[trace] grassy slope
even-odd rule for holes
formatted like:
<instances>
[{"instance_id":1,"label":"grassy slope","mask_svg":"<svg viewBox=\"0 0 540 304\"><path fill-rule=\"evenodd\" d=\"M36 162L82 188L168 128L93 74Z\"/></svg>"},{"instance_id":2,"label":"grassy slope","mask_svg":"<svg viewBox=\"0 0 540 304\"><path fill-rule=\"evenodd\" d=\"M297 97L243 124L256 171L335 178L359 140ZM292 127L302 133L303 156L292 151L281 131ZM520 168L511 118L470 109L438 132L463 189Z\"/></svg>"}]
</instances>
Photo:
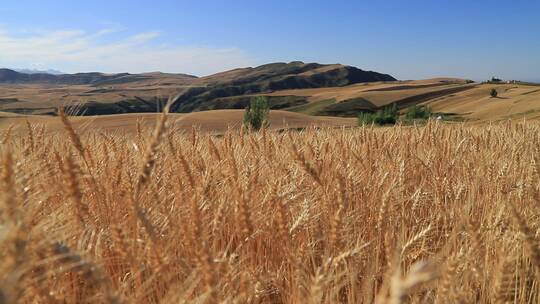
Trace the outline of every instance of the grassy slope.
<instances>
[{"instance_id":1,"label":"grassy slope","mask_svg":"<svg viewBox=\"0 0 540 304\"><path fill-rule=\"evenodd\" d=\"M305 97L308 103L303 105L291 107L286 109L312 115L322 115L355 116L358 111L363 110L376 110L392 103L403 104L405 106L433 98L442 95L446 95L455 91L466 90L472 86L462 80L454 79L433 79L429 80L359 84L343 87L297 90L289 90L274 92L266 95L271 98L284 95L301 96Z\"/></svg>"},{"instance_id":2,"label":"grassy slope","mask_svg":"<svg viewBox=\"0 0 540 304\"><path fill-rule=\"evenodd\" d=\"M494 120L522 118L536 119L540 117L540 90L534 86L506 84L502 85L485 84L468 91L453 95L442 97L429 102L433 109L437 111L452 113L457 113L468 119L475 120ZM497 98L490 97L489 93L492 88L496 88L499 93Z\"/></svg>"},{"instance_id":3,"label":"grassy slope","mask_svg":"<svg viewBox=\"0 0 540 304\"><path fill-rule=\"evenodd\" d=\"M303 105L292 107L287 110L313 115L324 113L329 114L327 110L333 107L342 106L340 111L344 113L355 105L352 101L359 100L368 101L374 105L373 109L387 105L395 102L399 105L404 106L417 103L424 104L431 106L435 112L454 113L466 119L477 121L523 118L536 119L540 117L540 90L536 86L509 84L444 84L437 86L425 86L429 81L415 81L406 83L354 85L341 88L329 88L306 90L291 90L269 94L269 96L281 96L281 94L304 96L309 103ZM499 92L498 98L492 98L488 95L491 88L496 88Z\"/></svg>"},{"instance_id":4,"label":"grassy slope","mask_svg":"<svg viewBox=\"0 0 540 304\"><path fill-rule=\"evenodd\" d=\"M311 89L285 90L264 94L269 97L274 108L310 115L337 116L356 116L359 111L372 111L394 102L403 107L417 103L430 104L435 112L452 113L465 119L479 121L524 118L539 119L540 103L540 91L537 86L518 84L466 84L464 80L443 78L414 81L365 83L339 87ZM82 98L87 101L99 99L105 102L125 98L119 95L143 97L148 100L152 99L151 95L160 92L162 97L167 96L168 89L159 90L159 85L154 83L132 84L116 89L98 90L83 86L72 86L68 87L27 85L23 86L0 86L1 98L18 98L22 100L34 100L0 104L0 108L14 105L24 108L40 109L36 113L49 113L57 106L69 104L68 99ZM252 95L216 99L209 109L243 108ZM490 88L498 88L499 98L490 98L489 93ZM228 123L227 118L223 118L224 123Z\"/></svg>"}]
</instances>

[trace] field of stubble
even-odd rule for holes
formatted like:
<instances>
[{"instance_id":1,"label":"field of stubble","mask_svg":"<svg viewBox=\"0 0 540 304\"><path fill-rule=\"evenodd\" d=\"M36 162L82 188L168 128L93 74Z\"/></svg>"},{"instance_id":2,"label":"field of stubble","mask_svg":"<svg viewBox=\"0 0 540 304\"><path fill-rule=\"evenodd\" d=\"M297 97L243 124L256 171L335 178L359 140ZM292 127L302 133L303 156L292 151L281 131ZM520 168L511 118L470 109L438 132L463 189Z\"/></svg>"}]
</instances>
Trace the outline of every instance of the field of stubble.
<instances>
[{"instance_id":1,"label":"field of stubble","mask_svg":"<svg viewBox=\"0 0 540 304\"><path fill-rule=\"evenodd\" d=\"M474 126L431 123L421 127L326 129L284 132L272 131L253 133L232 130L219 137L200 132L179 132L162 117L154 129L139 128L137 134L124 136L97 130L80 133L64 118L65 132L47 133L41 126L28 124L26 136L1 133L0 228L0 303L373 303L535 303L539 302L540 248L537 239L540 229L540 124L535 122Z\"/></svg>"}]
</instances>

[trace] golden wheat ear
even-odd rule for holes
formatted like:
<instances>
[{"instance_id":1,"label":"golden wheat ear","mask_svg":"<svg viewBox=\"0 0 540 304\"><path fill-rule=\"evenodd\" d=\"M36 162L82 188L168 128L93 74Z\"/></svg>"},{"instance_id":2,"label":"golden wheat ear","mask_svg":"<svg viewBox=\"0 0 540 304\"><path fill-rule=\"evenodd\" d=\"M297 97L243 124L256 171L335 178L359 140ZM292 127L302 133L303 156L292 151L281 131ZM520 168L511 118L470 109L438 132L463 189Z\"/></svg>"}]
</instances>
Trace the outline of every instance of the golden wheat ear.
<instances>
[{"instance_id":1,"label":"golden wheat ear","mask_svg":"<svg viewBox=\"0 0 540 304\"><path fill-rule=\"evenodd\" d=\"M3 134L1 143L4 144L6 144L11 138L11 134L13 129L15 125L13 124L11 124L4 132Z\"/></svg>"},{"instance_id":2,"label":"golden wheat ear","mask_svg":"<svg viewBox=\"0 0 540 304\"><path fill-rule=\"evenodd\" d=\"M516 207L511 203L510 204L511 213L517 226L519 230L532 263L535 269L535 273L537 281L540 282L540 249L538 245L538 242L532 229L528 225L526 221L523 217L518 211Z\"/></svg>"},{"instance_id":3,"label":"golden wheat ear","mask_svg":"<svg viewBox=\"0 0 540 304\"><path fill-rule=\"evenodd\" d=\"M65 112L64 107L59 107L58 109L58 113L65 130L68 134L71 141L73 145L80 155L80 156L84 158L84 149L83 145L79 136L76 132L71 122L68 118Z\"/></svg>"},{"instance_id":4,"label":"golden wheat ear","mask_svg":"<svg viewBox=\"0 0 540 304\"><path fill-rule=\"evenodd\" d=\"M141 205L139 201L140 199L142 190L144 190L148 183L156 162L156 155L158 151L158 147L167 128L167 119L171 105L179 98L179 94L175 97L169 98L169 99L162 112L154 130L152 138L147 148L142 162L139 171L135 186L131 197L134 215L140 222L149 236L150 240L153 244L152 251L160 266L164 265L164 259L161 253L156 250L158 242L158 238L156 229L151 221L148 217L147 212Z\"/></svg>"},{"instance_id":5,"label":"golden wheat ear","mask_svg":"<svg viewBox=\"0 0 540 304\"><path fill-rule=\"evenodd\" d=\"M137 182L135 188L134 198L136 202L140 191L146 184L149 178L154 165L155 165L155 156L162 137L166 130L167 126L167 119L171 106L176 102L180 95L175 95L177 96L169 98L167 103L163 109L162 113L155 127L151 141L147 148L141 167L139 171Z\"/></svg>"},{"instance_id":6,"label":"golden wheat ear","mask_svg":"<svg viewBox=\"0 0 540 304\"><path fill-rule=\"evenodd\" d=\"M17 216L17 211L15 187L15 179L14 164L12 152L10 149L6 149L2 156L2 167L0 172L2 173L0 181L0 190L2 190L0 197L2 199L0 207L5 208L5 210L9 219L15 221Z\"/></svg>"}]
</instances>

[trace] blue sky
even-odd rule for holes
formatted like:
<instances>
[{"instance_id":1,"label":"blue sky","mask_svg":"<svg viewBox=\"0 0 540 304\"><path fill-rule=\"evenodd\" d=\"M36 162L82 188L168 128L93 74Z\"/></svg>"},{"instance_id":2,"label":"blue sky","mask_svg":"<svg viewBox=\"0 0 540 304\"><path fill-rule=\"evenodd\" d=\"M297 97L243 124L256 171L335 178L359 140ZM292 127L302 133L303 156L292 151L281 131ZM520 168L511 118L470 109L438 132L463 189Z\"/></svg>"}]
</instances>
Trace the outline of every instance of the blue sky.
<instances>
[{"instance_id":1,"label":"blue sky","mask_svg":"<svg viewBox=\"0 0 540 304\"><path fill-rule=\"evenodd\" d=\"M100 71L105 72L147 72L151 71L178 72L203 75L238 67L259 65L270 62L299 60L307 62L341 63L392 74L401 79L414 79L441 76L465 77L479 80L494 76L510 79L540 80L540 0L490 1L437 0L351 1L287 0L265 1L213 1L133 0L129 1L27 0L1 0L0 5L0 66L16 68L56 69L68 72Z\"/></svg>"}]
</instances>

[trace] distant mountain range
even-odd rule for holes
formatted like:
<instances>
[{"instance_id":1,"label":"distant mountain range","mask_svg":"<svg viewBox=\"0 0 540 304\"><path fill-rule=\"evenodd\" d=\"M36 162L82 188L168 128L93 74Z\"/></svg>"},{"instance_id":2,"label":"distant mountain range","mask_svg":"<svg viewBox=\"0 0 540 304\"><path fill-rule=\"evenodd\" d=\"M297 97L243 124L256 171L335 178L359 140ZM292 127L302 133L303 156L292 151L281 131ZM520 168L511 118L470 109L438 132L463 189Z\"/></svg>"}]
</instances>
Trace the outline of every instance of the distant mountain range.
<instances>
[{"instance_id":1,"label":"distant mountain range","mask_svg":"<svg viewBox=\"0 0 540 304\"><path fill-rule=\"evenodd\" d=\"M180 94L179 98L172 108L173 112L189 112L213 109L244 108L253 95L285 90L340 87L358 83L393 81L397 80L390 75L339 64L323 64L295 61L287 63L272 63L256 67L240 68L203 77L181 74L154 73L136 74L123 73L117 74L91 73L64 74L56 75L45 73L28 74L6 69L0 69L0 84L58 85L65 94L61 95L59 101L68 102L80 101L84 103L82 107L86 115L143 112L153 112L169 95ZM272 107L276 109L289 107L305 103L305 98L292 97L290 98L271 98ZM71 87L75 85L90 86L82 92L78 92L81 88ZM30 96L31 100L38 99L42 96Z\"/></svg>"},{"instance_id":2,"label":"distant mountain range","mask_svg":"<svg viewBox=\"0 0 540 304\"><path fill-rule=\"evenodd\" d=\"M385 81L396 80L392 76L370 71L364 71L354 67L336 64L326 65L314 63L305 63L296 61L288 63L272 63L253 68L240 68L200 78L185 74L171 74L158 72L139 74L120 73L116 74L108 74L95 72L89 73L66 74L53 70L41 71L24 69L20 70L0 69L0 83L27 84L89 85L96 86L114 84L121 84L159 78L178 78L190 80L195 84L202 82L206 84L225 84L237 87L235 89L251 91L270 90L290 88L300 88L338 86L362 82ZM254 88L260 86L255 83L262 85L260 89Z\"/></svg>"},{"instance_id":3,"label":"distant mountain range","mask_svg":"<svg viewBox=\"0 0 540 304\"><path fill-rule=\"evenodd\" d=\"M154 74L131 74L127 73L111 74L107 74L95 72L91 73L62 74L34 73L31 74L18 72L10 69L0 69L0 83L19 84L45 84L68 85L92 85L97 86L102 85L126 83L139 81L159 77ZM195 78L195 76L189 76Z\"/></svg>"},{"instance_id":4,"label":"distant mountain range","mask_svg":"<svg viewBox=\"0 0 540 304\"><path fill-rule=\"evenodd\" d=\"M17 72L27 74L46 74L57 75L66 74L62 72L57 70L51 69L44 70L30 69L12 69L15 70Z\"/></svg>"}]
</instances>

